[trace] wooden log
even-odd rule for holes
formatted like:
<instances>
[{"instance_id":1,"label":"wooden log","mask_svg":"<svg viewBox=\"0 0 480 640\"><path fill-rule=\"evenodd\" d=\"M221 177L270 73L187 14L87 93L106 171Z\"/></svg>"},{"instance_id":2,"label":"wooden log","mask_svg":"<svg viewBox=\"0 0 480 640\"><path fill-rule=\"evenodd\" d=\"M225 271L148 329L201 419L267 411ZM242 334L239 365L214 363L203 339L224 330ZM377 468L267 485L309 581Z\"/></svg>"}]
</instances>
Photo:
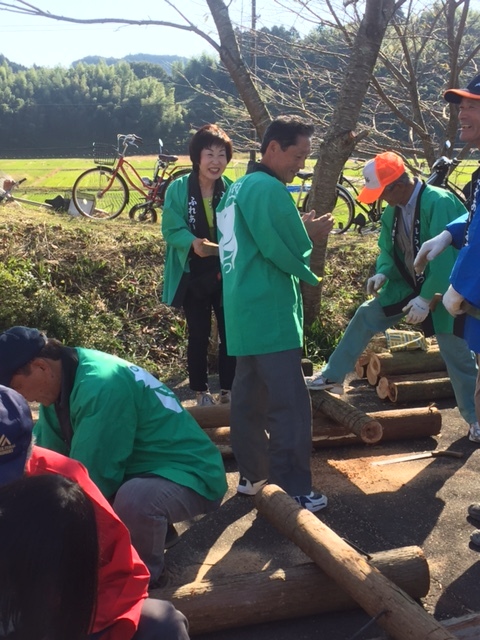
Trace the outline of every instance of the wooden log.
<instances>
[{"instance_id":1,"label":"wooden log","mask_svg":"<svg viewBox=\"0 0 480 640\"><path fill-rule=\"evenodd\" d=\"M435 400L437 399L454 397L454 391L449 377L427 380L395 382L390 383L388 396L391 401L395 403L404 403Z\"/></svg>"},{"instance_id":2,"label":"wooden log","mask_svg":"<svg viewBox=\"0 0 480 640\"><path fill-rule=\"evenodd\" d=\"M343 425L356 435L364 442L368 444L372 444L377 442L382 439L383 430L381 424L367 414L339 398L325 391L311 391L312 405L312 415L314 416L319 411Z\"/></svg>"},{"instance_id":3,"label":"wooden log","mask_svg":"<svg viewBox=\"0 0 480 640\"><path fill-rule=\"evenodd\" d=\"M357 603L313 562L278 570L215 577L210 581L199 581L180 586L153 590L149 592L149 597L166 599L172 602L189 620L189 633L194 635L249 625L356 608ZM413 598L422 598L428 593L430 580L428 565L421 548L413 546L372 554L370 563Z\"/></svg>"},{"instance_id":4,"label":"wooden log","mask_svg":"<svg viewBox=\"0 0 480 640\"><path fill-rule=\"evenodd\" d=\"M203 407L201 406L193 406L187 407L188 412L191 414L202 428L214 428L228 426L230 425L230 405L228 404L221 404Z\"/></svg>"},{"instance_id":5,"label":"wooden log","mask_svg":"<svg viewBox=\"0 0 480 640\"><path fill-rule=\"evenodd\" d=\"M352 596L369 615L377 619L377 623L397 640L454 640L454 636L424 610L406 593L383 575L360 554L309 511L300 507L295 501L276 485L267 485L254 497L257 508L271 523L296 544L339 585Z\"/></svg>"},{"instance_id":6,"label":"wooden log","mask_svg":"<svg viewBox=\"0 0 480 640\"><path fill-rule=\"evenodd\" d=\"M373 412L368 415L381 424L383 429L382 442L423 438L440 434L442 421L440 410L435 407L421 408L393 409L386 411ZM347 428L322 414L318 414L313 420L312 445L314 449L336 446L346 446L352 444L364 444L361 439ZM205 431L220 450L224 459L234 456L230 446L230 427L218 427L216 428L206 428Z\"/></svg>"},{"instance_id":7,"label":"wooden log","mask_svg":"<svg viewBox=\"0 0 480 640\"><path fill-rule=\"evenodd\" d=\"M365 352L360 355L355 364L355 373L358 378L362 379L366 377L367 368L371 353L369 352Z\"/></svg>"},{"instance_id":8,"label":"wooden log","mask_svg":"<svg viewBox=\"0 0 480 640\"><path fill-rule=\"evenodd\" d=\"M389 353L390 352L382 353L372 354L368 364L367 377L369 370L372 376L376 375L377 378L391 374L407 374L421 372L446 370L446 366L438 348L432 348L427 351L420 350Z\"/></svg>"},{"instance_id":9,"label":"wooden log","mask_svg":"<svg viewBox=\"0 0 480 640\"><path fill-rule=\"evenodd\" d=\"M388 399L389 393L389 378L385 377L381 377L378 381L378 383L376 387L376 392L379 398L383 400Z\"/></svg>"},{"instance_id":10,"label":"wooden log","mask_svg":"<svg viewBox=\"0 0 480 640\"><path fill-rule=\"evenodd\" d=\"M455 640L478 640L480 637L480 614L476 613L469 614L460 617L442 621L442 625L447 628L450 632L454 633ZM384 640L384 638L377 638L373 640Z\"/></svg>"}]
</instances>

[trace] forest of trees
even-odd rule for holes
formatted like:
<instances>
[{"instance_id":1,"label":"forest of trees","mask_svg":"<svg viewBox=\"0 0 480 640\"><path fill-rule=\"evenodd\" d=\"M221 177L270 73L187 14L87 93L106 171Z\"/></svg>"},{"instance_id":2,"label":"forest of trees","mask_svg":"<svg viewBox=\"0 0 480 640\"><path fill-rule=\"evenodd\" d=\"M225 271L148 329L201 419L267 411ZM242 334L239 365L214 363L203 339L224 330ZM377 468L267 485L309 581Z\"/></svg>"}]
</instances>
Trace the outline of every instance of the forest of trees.
<instances>
[{"instance_id":1,"label":"forest of trees","mask_svg":"<svg viewBox=\"0 0 480 640\"><path fill-rule=\"evenodd\" d=\"M230 76L218 59L205 55L187 60L167 61L167 66L136 56L120 61L86 58L67 68L22 67L0 55L0 157L88 156L93 141L113 142L117 133L134 132L144 138L143 153L156 153L158 137L162 138L166 153L184 153L192 131L206 122L219 122L233 136L238 150L251 148L254 135L251 122ZM421 104L422 125L440 145L445 124L441 94L448 79L450 45L446 35L446 22L433 4L416 15L409 15L402 26L402 15L389 28L375 72L375 78L364 105L358 126L371 132L364 150L371 153L375 146L386 147L394 141L401 148L422 152L421 141L416 145L418 114L414 110ZM315 120L320 138L336 102L347 62L348 27L319 25L303 38L294 28L277 27L236 33L242 55L272 116L281 113L298 113ZM471 11L463 37L463 48L466 52L480 42L480 17ZM417 97L411 94L411 75L415 77ZM405 50L415 51L405 64ZM473 63L465 66L465 73L472 73Z\"/></svg>"}]
</instances>

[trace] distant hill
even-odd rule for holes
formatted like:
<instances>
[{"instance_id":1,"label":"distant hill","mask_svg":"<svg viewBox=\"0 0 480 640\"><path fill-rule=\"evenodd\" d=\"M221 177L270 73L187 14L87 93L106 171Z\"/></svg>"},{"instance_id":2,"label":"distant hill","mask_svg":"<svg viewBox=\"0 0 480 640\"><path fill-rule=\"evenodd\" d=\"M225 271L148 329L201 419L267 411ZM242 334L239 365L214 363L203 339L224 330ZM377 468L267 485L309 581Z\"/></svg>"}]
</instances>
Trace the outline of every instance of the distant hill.
<instances>
[{"instance_id":1,"label":"distant hill","mask_svg":"<svg viewBox=\"0 0 480 640\"><path fill-rule=\"evenodd\" d=\"M112 65L121 61L132 62L144 62L152 64L159 64L169 75L171 72L173 62L186 62L190 59L188 58L176 55L158 55L137 53L139 54L131 54L121 58L110 57L106 58L101 56L87 56L79 60L72 62L72 66L76 66L80 63L89 64L98 64L102 60L108 65Z\"/></svg>"}]
</instances>

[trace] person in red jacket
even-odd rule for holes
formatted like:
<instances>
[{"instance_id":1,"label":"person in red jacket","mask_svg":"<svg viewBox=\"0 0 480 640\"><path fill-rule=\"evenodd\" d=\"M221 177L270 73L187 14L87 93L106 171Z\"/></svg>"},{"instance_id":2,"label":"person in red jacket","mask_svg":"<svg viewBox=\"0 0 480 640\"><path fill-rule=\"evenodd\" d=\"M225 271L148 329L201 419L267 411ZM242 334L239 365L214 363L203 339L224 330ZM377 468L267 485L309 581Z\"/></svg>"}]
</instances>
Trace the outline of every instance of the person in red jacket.
<instances>
[{"instance_id":1,"label":"person in red jacket","mask_svg":"<svg viewBox=\"0 0 480 640\"><path fill-rule=\"evenodd\" d=\"M93 504L99 540L99 567L96 609L90 640L188 640L188 621L170 602L148 598L149 572L131 544L129 532L100 491L90 478L84 466L79 462L47 449L36 446L32 441L33 422L29 406L23 397L12 389L0 385L0 485L4 485L25 476L34 476L44 474L58 474L78 483Z\"/></svg>"}]
</instances>

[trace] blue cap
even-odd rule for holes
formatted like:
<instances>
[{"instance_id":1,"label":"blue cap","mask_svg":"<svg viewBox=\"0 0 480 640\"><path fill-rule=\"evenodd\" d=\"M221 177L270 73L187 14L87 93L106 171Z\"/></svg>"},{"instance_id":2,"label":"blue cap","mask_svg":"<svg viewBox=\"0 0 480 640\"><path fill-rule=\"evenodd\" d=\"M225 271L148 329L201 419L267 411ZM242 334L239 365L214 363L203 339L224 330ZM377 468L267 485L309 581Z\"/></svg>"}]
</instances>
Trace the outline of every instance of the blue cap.
<instances>
[{"instance_id":1,"label":"blue cap","mask_svg":"<svg viewBox=\"0 0 480 640\"><path fill-rule=\"evenodd\" d=\"M0 486L18 479L23 476L28 453L32 439L33 422L29 406L25 399L17 392L7 387L0 385Z\"/></svg>"},{"instance_id":2,"label":"blue cap","mask_svg":"<svg viewBox=\"0 0 480 640\"><path fill-rule=\"evenodd\" d=\"M11 379L17 370L35 358L46 344L47 340L46 336L37 329L20 326L16 326L7 330L0 334L0 385L10 386Z\"/></svg>"}]
</instances>

